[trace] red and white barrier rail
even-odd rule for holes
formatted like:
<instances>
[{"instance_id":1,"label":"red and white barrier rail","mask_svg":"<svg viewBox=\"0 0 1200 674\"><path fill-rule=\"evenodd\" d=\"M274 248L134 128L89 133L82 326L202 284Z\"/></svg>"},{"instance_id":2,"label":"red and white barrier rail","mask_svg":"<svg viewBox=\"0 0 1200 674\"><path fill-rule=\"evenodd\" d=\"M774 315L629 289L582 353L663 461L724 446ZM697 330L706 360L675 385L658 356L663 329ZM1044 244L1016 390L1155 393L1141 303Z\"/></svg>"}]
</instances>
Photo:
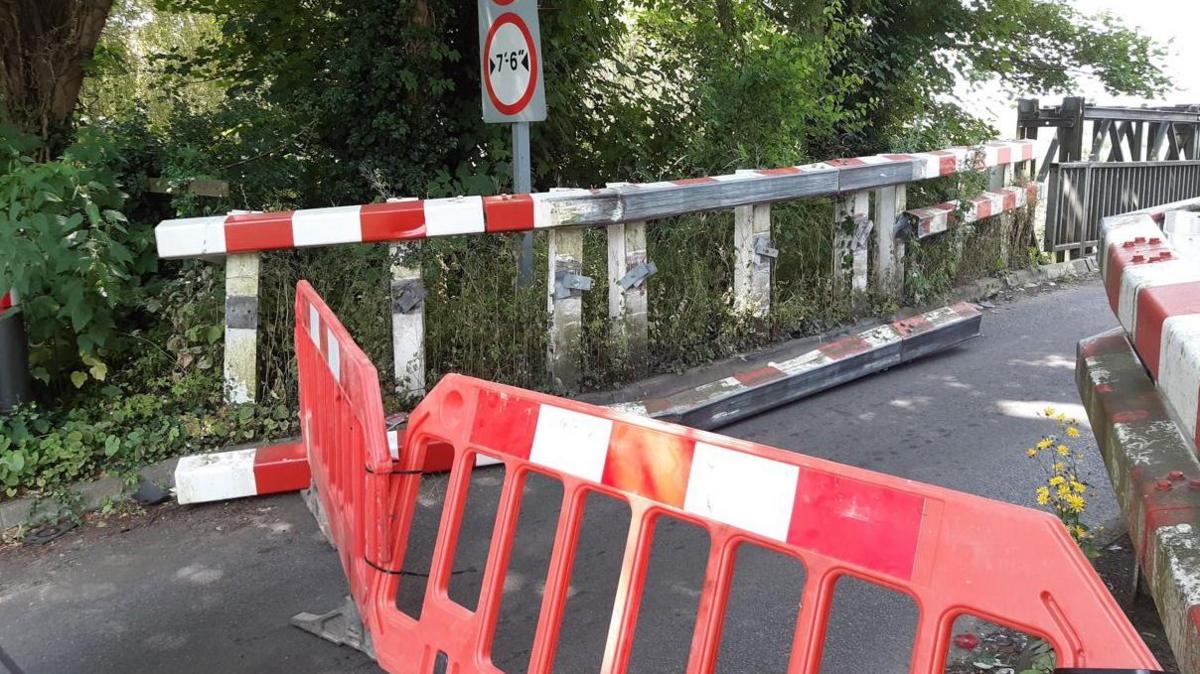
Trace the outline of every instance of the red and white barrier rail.
<instances>
[{"instance_id":1,"label":"red and white barrier rail","mask_svg":"<svg viewBox=\"0 0 1200 674\"><path fill-rule=\"evenodd\" d=\"M15 291L10 290L0 295L0 315L2 315L10 309L18 305L17 298Z\"/></svg>"},{"instance_id":2,"label":"red and white barrier rail","mask_svg":"<svg viewBox=\"0 0 1200 674\"><path fill-rule=\"evenodd\" d=\"M1129 335L1134 347L1187 437L1200 449L1200 258L1179 253L1164 236L1158 225L1148 216L1115 217L1103 221L1098 256L1110 306Z\"/></svg>"},{"instance_id":3,"label":"red and white barrier rail","mask_svg":"<svg viewBox=\"0 0 1200 674\"><path fill-rule=\"evenodd\" d=\"M965 224L1022 208L1037 200L1039 193L1039 184L1030 183L1024 186L1015 186L1005 187L997 191L984 192L970 201L963 218ZM951 201L929 207L906 210L906 214L919 239L947 231L950 224L959 208L959 201Z\"/></svg>"},{"instance_id":4,"label":"red and white barrier rail","mask_svg":"<svg viewBox=\"0 0 1200 674\"><path fill-rule=\"evenodd\" d=\"M741 205L832 194L933 178L1033 159L1033 141L1008 141L922 153L874 155L800 166L740 171L733 174L648 183L622 183L595 190L579 189L557 190L546 193L416 200L353 206L165 220L156 227L157 250L161 258L183 258L342 244L409 240L452 235L520 231L559 226L607 224Z\"/></svg>"},{"instance_id":5,"label":"red and white barrier rail","mask_svg":"<svg viewBox=\"0 0 1200 674\"><path fill-rule=\"evenodd\" d=\"M311 479L305 447L300 443L286 443L260 447L183 457L178 462L174 475L176 499L181 504L197 503L268 494L295 491L308 487Z\"/></svg>"}]
</instances>

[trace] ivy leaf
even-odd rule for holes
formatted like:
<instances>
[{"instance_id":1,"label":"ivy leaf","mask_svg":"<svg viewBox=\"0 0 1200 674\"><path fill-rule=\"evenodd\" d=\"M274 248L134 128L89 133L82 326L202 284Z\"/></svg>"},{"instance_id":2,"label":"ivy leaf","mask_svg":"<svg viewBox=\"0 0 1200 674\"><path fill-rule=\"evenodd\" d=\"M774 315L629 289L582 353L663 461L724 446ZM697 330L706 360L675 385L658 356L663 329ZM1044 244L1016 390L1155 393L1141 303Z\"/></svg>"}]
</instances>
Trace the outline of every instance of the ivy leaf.
<instances>
[{"instance_id":1,"label":"ivy leaf","mask_svg":"<svg viewBox=\"0 0 1200 674\"><path fill-rule=\"evenodd\" d=\"M120 450L120 439L116 436L110 435L105 440L104 452L106 457L112 457Z\"/></svg>"},{"instance_id":2,"label":"ivy leaf","mask_svg":"<svg viewBox=\"0 0 1200 674\"><path fill-rule=\"evenodd\" d=\"M81 388L86 382L88 378L86 373L79 371L73 371L70 375L70 379L75 388L77 389Z\"/></svg>"},{"instance_id":3,"label":"ivy leaf","mask_svg":"<svg viewBox=\"0 0 1200 674\"><path fill-rule=\"evenodd\" d=\"M93 378L99 381L103 381L106 379L107 371L107 365L102 361L98 360L94 360L89 369L89 372Z\"/></svg>"}]
</instances>

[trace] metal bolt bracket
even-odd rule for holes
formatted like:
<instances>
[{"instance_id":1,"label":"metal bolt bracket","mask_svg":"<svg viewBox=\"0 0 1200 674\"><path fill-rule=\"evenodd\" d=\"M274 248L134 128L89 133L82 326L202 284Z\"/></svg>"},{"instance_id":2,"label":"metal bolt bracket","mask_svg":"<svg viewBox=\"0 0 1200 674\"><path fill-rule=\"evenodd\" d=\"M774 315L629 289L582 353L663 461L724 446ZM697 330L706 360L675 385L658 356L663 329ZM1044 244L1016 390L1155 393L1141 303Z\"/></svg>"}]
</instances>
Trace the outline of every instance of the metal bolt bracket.
<instances>
[{"instance_id":1,"label":"metal bolt bracket","mask_svg":"<svg viewBox=\"0 0 1200 674\"><path fill-rule=\"evenodd\" d=\"M778 249L770 246L770 239L769 234L762 233L754 235L754 252L756 256L756 262L763 262L762 257L774 259L778 258L779 253Z\"/></svg>"},{"instance_id":2,"label":"metal bolt bracket","mask_svg":"<svg viewBox=\"0 0 1200 674\"><path fill-rule=\"evenodd\" d=\"M393 313L406 314L411 314L422 307L426 295L426 291L422 280L418 278L393 281L391 285L392 295L392 305Z\"/></svg>"},{"instance_id":3,"label":"metal bolt bracket","mask_svg":"<svg viewBox=\"0 0 1200 674\"><path fill-rule=\"evenodd\" d=\"M657 273L657 267L653 261L646 261L638 264L629 269L626 274L621 277L618 282L622 289L627 291L635 287L640 287L647 281L649 277Z\"/></svg>"},{"instance_id":4,"label":"metal bolt bracket","mask_svg":"<svg viewBox=\"0 0 1200 674\"><path fill-rule=\"evenodd\" d=\"M559 300L568 299L574 297L581 297L583 292L593 289L593 279L578 273L565 271L556 272L554 295L554 300Z\"/></svg>"}]
</instances>

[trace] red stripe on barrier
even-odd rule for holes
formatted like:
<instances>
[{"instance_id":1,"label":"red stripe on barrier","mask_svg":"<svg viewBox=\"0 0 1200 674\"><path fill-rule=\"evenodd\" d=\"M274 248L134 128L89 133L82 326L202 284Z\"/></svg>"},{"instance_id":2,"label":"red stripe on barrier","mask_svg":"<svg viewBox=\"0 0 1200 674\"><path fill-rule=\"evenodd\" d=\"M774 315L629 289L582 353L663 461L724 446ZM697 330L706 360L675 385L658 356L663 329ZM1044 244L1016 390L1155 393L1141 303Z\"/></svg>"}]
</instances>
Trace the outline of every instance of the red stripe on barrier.
<instances>
[{"instance_id":1,"label":"red stripe on barrier","mask_svg":"<svg viewBox=\"0 0 1200 674\"><path fill-rule=\"evenodd\" d=\"M783 167L757 170L756 173L767 176L777 176L798 174L802 172L799 167L792 166L790 167Z\"/></svg>"},{"instance_id":2,"label":"red stripe on barrier","mask_svg":"<svg viewBox=\"0 0 1200 674\"><path fill-rule=\"evenodd\" d=\"M975 215L976 219L983 219L991 216L992 214L991 200L986 197L974 199Z\"/></svg>"},{"instance_id":3,"label":"red stripe on barrier","mask_svg":"<svg viewBox=\"0 0 1200 674\"><path fill-rule=\"evenodd\" d=\"M475 421L470 433L470 443L480 447L502 447L514 454L528 460L535 432L539 410L539 404L527 400L510 397L503 393L488 391L482 391L477 402Z\"/></svg>"},{"instance_id":4,"label":"red stripe on barrier","mask_svg":"<svg viewBox=\"0 0 1200 674\"><path fill-rule=\"evenodd\" d=\"M672 184L680 186L706 184L718 182L713 177L695 177L691 178L688 178L670 181Z\"/></svg>"},{"instance_id":5,"label":"red stripe on barrier","mask_svg":"<svg viewBox=\"0 0 1200 674\"><path fill-rule=\"evenodd\" d=\"M733 377L746 386L754 386L774 380L785 376L784 373L776 368L767 366L750 371L734 374Z\"/></svg>"},{"instance_id":6,"label":"red stripe on barrier","mask_svg":"<svg viewBox=\"0 0 1200 674\"><path fill-rule=\"evenodd\" d=\"M1010 190L1003 191L1003 209L1007 211L1015 209L1017 206L1017 192Z\"/></svg>"},{"instance_id":7,"label":"red stripe on barrier","mask_svg":"<svg viewBox=\"0 0 1200 674\"><path fill-rule=\"evenodd\" d=\"M485 232L497 232L529 230L534 228L534 207L532 197L527 194L513 195L487 196L483 198L483 206L485 222Z\"/></svg>"},{"instance_id":8,"label":"red stripe on barrier","mask_svg":"<svg viewBox=\"0 0 1200 674\"><path fill-rule=\"evenodd\" d=\"M14 306L11 291L7 291L2 295L0 295L0 315L2 315Z\"/></svg>"},{"instance_id":9,"label":"red stripe on barrier","mask_svg":"<svg viewBox=\"0 0 1200 674\"><path fill-rule=\"evenodd\" d=\"M939 157L939 175L942 176L950 175L956 172L957 164L956 166L957 159L955 153L944 150L935 151L928 153Z\"/></svg>"},{"instance_id":10,"label":"red stripe on barrier","mask_svg":"<svg viewBox=\"0 0 1200 674\"><path fill-rule=\"evenodd\" d=\"M892 327L900 334L902 338L906 338L927 332L933 328L933 324L923 315L917 315L912 317L892 322Z\"/></svg>"},{"instance_id":11,"label":"red stripe on barrier","mask_svg":"<svg viewBox=\"0 0 1200 674\"><path fill-rule=\"evenodd\" d=\"M301 443L277 445L259 448L256 453L253 469L256 487L257 495L295 491L307 488L311 480L311 476L305 446Z\"/></svg>"},{"instance_id":12,"label":"red stripe on barrier","mask_svg":"<svg viewBox=\"0 0 1200 674\"><path fill-rule=\"evenodd\" d=\"M294 244L292 225L293 210L284 212L228 215L224 225L227 253L249 252L267 250L292 248Z\"/></svg>"},{"instance_id":13,"label":"red stripe on barrier","mask_svg":"<svg viewBox=\"0 0 1200 674\"><path fill-rule=\"evenodd\" d=\"M997 148L997 163L1000 165L1006 165L1012 162L1012 158L1011 149L1008 145L1004 145Z\"/></svg>"},{"instance_id":14,"label":"red stripe on barrier","mask_svg":"<svg viewBox=\"0 0 1200 674\"><path fill-rule=\"evenodd\" d=\"M867 164L860 158L841 158L829 160L827 163L832 166L839 167L851 167L864 166Z\"/></svg>"},{"instance_id":15,"label":"red stripe on barrier","mask_svg":"<svg viewBox=\"0 0 1200 674\"><path fill-rule=\"evenodd\" d=\"M801 469L787 539L788 543L812 549L832 557L876 571L907 580L912 578L924 507L924 497L814 470Z\"/></svg>"},{"instance_id":16,"label":"red stripe on barrier","mask_svg":"<svg viewBox=\"0 0 1200 674\"><path fill-rule=\"evenodd\" d=\"M683 508L694 451L694 441L684 437L618 422L613 428L602 479L603 484L647 497L679 508Z\"/></svg>"},{"instance_id":17,"label":"red stripe on barrier","mask_svg":"<svg viewBox=\"0 0 1200 674\"><path fill-rule=\"evenodd\" d=\"M914 159L913 155L905 154L885 154L880 156L882 156L891 160L896 161L910 161Z\"/></svg>"},{"instance_id":18,"label":"red stripe on barrier","mask_svg":"<svg viewBox=\"0 0 1200 674\"><path fill-rule=\"evenodd\" d=\"M1134 338L1134 346L1143 363L1149 371L1153 379L1158 380L1163 323L1167 318L1176 315L1200 313L1200 281L1193 282L1146 288L1140 289L1136 298L1137 316Z\"/></svg>"},{"instance_id":19,"label":"red stripe on barrier","mask_svg":"<svg viewBox=\"0 0 1200 674\"><path fill-rule=\"evenodd\" d=\"M1032 143L1022 143L1021 146L1021 160L1024 161L1032 160L1034 157L1034 148Z\"/></svg>"},{"instance_id":20,"label":"red stripe on barrier","mask_svg":"<svg viewBox=\"0 0 1200 674\"><path fill-rule=\"evenodd\" d=\"M860 337L856 335L851 335L820 346L818 350L833 360L839 360L857 355L870 350L871 348L870 344Z\"/></svg>"},{"instance_id":21,"label":"red stripe on barrier","mask_svg":"<svg viewBox=\"0 0 1200 674\"><path fill-rule=\"evenodd\" d=\"M394 241L426 238L425 218L423 201L418 200L370 204L362 206L360 214L362 241Z\"/></svg>"}]
</instances>

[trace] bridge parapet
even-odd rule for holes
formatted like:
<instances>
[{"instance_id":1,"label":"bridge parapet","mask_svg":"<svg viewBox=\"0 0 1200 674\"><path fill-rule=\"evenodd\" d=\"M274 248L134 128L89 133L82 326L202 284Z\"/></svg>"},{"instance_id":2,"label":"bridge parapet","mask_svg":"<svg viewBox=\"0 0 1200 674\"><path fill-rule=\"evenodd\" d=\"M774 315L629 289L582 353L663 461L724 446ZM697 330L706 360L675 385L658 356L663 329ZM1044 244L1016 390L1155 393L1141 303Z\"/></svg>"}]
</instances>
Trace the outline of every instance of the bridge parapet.
<instances>
[{"instance_id":1,"label":"bridge parapet","mask_svg":"<svg viewBox=\"0 0 1200 674\"><path fill-rule=\"evenodd\" d=\"M1076 370L1078 387L1137 554L1138 563L1159 611L1182 672L1200 673L1200 472L1198 422L1200 391L1200 256L1176 244L1190 235L1173 227L1170 237L1157 223L1200 203L1195 201L1103 219L1098 259L1107 296L1122 327L1079 342Z\"/></svg>"}]
</instances>

